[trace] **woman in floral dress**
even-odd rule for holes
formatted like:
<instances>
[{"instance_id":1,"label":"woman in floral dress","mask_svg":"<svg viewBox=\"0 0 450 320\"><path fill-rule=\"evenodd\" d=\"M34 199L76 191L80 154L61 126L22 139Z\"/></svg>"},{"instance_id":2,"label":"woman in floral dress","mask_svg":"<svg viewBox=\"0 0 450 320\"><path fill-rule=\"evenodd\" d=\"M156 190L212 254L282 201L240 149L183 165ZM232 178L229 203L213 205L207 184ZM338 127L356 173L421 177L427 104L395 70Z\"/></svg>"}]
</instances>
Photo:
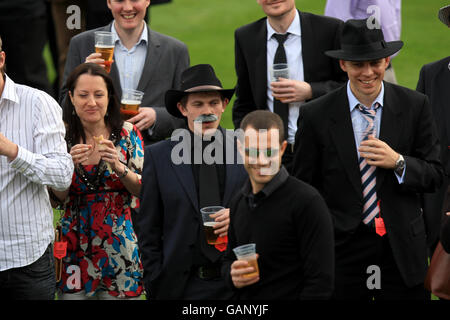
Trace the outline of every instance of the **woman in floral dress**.
<instances>
[{"instance_id":1,"label":"woman in floral dress","mask_svg":"<svg viewBox=\"0 0 450 320\"><path fill-rule=\"evenodd\" d=\"M52 190L55 196L64 203L65 211L61 221L63 238L67 243L67 253L63 260L63 266L61 280L58 285L59 299L93 299L138 298L143 293L142 278L143 270L139 255L136 237L131 220L131 211L139 207L139 194L141 186L141 172L143 164L143 139L138 129L132 124L121 119L119 106L111 79L101 66L89 63L85 63L74 69L67 81L69 92L64 108L63 117L67 127L66 139L75 167L71 186L68 190L60 192Z\"/></svg>"}]
</instances>

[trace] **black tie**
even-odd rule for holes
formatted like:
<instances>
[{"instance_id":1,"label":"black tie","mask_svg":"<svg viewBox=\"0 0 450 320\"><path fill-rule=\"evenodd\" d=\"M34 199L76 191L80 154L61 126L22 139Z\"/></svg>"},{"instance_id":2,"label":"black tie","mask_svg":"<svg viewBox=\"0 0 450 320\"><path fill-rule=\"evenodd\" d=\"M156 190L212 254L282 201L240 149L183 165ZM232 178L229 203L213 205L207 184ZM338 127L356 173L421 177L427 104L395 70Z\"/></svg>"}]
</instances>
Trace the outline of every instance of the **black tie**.
<instances>
[{"instance_id":1,"label":"black tie","mask_svg":"<svg viewBox=\"0 0 450 320\"><path fill-rule=\"evenodd\" d=\"M220 206L222 203L220 193L220 189L217 169L215 163L211 164L207 164L202 161L199 170L199 208L210 206ZM200 228L199 232L200 242L200 248L203 253L211 262L215 262L220 256L220 251L216 250L214 246L207 244L203 229L204 228ZM201 222L201 216L199 211L200 219Z\"/></svg>"},{"instance_id":2,"label":"black tie","mask_svg":"<svg viewBox=\"0 0 450 320\"><path fill-rule=\"evenodd\" d=\"M209 165L202 162L200 166L199 175L199 204L201 208L208 206L217 206L221 205L221 201L219 183L216 166L214 163Z\"/></svg>"},{"instance_id":3,"label":"black tie","mask_svg":"<svg viewBox=\"0 0 450 320\"><path fill-rule=\"evenodd\" d=\"M285 54L284 43L288 37L289 33L283 34L276 34L276 33L272 35L278 42L278 46L274 58L274 64L283 63L287 63L286 52ZM289 136L288 135L288 128L289 108L288 104L284 103L277 99L274 99L274 113L278 114L281 118L283 120L285 133L285 137Z\"/></svg>"}]
</instances>

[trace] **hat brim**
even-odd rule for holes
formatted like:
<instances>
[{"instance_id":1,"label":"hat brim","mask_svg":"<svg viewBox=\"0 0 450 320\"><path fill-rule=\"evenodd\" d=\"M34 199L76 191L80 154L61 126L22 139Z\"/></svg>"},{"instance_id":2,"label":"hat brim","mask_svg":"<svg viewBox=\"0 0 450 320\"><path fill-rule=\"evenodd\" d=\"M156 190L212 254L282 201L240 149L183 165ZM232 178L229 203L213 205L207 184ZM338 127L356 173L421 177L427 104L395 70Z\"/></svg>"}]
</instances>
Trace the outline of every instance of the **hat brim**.
<instances>
[{"instance_id":1,"label":"hat brim","mask_svg":"<svg viewBox=\"0 0 450 320\"><path fill-rule=\"evenodd\" d=\"M208 90L192 91L188 92L172 89L168 90L165 95L165 105L168 112L175 117L184 119L185 118L178 109L177 105L184 96L191 93L208 92L219 92L230 101L235 91L234 87L233 89L214 89Z\"/></svg>"},{"instance_id":2,"label":"hat brim","mask_svg":"<svg viewBox=\"0 0 450 320\"><path fill-rule=\"evenodd\" d=\"M392 41L386 43L386 47L381 50L374 50L356 54L355 52L351 52L340 49L341 50L333 50L325 51L324 54L330 57L337 59L349 61L368 61L380 59L388 57L399 51L403 46L403 41Z\"/></svg>"},{"instance_id":3,"label":"hat brim","mask_svg":"<svg viewBox=\"0 0 450 320\"><path fill-rule=\"evenodd\" d=\"M449 27L450 27L450 5L444 7L439 10L438 17L440 20L442 22Z\"/></svg>"}]
</instances>

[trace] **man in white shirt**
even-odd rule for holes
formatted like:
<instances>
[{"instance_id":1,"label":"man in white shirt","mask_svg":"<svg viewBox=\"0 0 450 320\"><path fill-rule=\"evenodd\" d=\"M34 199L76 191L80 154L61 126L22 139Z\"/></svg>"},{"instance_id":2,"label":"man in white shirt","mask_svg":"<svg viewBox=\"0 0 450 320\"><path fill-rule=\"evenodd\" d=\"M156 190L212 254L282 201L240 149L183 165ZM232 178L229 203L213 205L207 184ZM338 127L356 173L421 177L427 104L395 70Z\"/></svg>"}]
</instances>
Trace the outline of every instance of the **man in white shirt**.
<instances>
[{"instance_id":1,"label":"man in white shirt","mask_svg":"<svg viewBox=\"0 0 450 320\"><path fill-rule=\"evenodd\" d=\"M0 299L53 299L55 290L55 274L53 262L52 243L54 238L53 223L53 214L48 195L47 186L59 190L67 189L71 184L73 169L72 157L67 153L67 147L64 139L65 133L61 109L55 100L44 92L24 85L15 84L5 73L5 54L2 50L2 44L0 39L0 203Z\"/></svg>"},{"instance_id":2,"label":"man in white shirt","mask_svg":"<svg viewBox=\"0 0 450 320\"><path fill-rule=\"evenodd\" d=\"M256 0L267 16L257 21L238 28L235 32L235 65L237 77L236 98L233 108L232 116L235 127L240 127L240 123L246 114L258 109L269 110L280 115L284 123L288 146L282 160L286 168L290 171L299 110L302 103L316 98L329 92L345 83L346 77L336 61L324 55L324 51L339 47L339 31L342 26L343 22L334 18L321 16L297 10L295 4L295 0ZM270 75L270 69L274 63L287 63L289 68L289 79L280 79L273 81ZM285 62L281 61L285 55ZM283 38L282 43L278 38Z\"/></svg>"}]
</instances>

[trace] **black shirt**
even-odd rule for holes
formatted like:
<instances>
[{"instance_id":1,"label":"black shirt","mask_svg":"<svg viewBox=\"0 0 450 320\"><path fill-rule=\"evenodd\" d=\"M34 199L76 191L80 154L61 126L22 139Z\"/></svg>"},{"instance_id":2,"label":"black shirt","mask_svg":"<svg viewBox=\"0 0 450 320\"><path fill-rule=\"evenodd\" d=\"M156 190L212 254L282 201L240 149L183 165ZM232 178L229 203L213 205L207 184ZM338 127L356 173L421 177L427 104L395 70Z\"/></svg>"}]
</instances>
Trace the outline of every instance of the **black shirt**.
<instances>
[{"instance_id":1,"label":"black shirt","mask_svg":"<svg viewBox=\"0 0 450 320\"><path fill-rule=\"evenodd\" d=\"M289 175L283 166L277 175L257 194L252 194L250 180L245 184L241 193L234 198L230 207L230 225L228 235L228 245L224 260L223 272L229 283L236 291L240 299L326 299L331 296L334 284L334 246L332 220L327 207L319 192L311 186ZM259 255L258 262L260 273L260 280L255 284L239 289L234 288L230 274L231 263L236 259L232 249L236 247L248 243L256 243L256 251Z\"/></svg>"}]
</instances>

